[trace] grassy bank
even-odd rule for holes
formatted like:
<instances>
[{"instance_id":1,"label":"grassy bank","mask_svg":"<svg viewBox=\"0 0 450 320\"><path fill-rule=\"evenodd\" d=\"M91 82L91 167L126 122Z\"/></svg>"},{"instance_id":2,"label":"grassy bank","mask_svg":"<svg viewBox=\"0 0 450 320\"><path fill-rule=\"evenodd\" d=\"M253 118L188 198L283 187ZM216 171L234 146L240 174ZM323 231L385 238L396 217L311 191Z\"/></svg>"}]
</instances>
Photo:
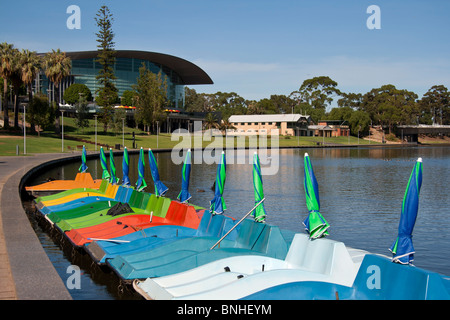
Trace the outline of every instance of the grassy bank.
<instances>
[{"instance_id":1,"label":"grassy bank","mask_svg":"<svg viewBox=\"0 0 450 320\"><path fill-rule=\"evenodd\" d=\"M111 131L104 133L102 127L98 126L97 131L97 151L101 146L115 148L116 145L124 145L131 150L133 146L133 131L135 135L135 146L155 149L170 149L176 146L185 147L208 147L246 147L261 143L261 139L254 137L226 137L210 137L207 132L200 136L183 137L165 133L157 135L150 135L138 129L126 127L123 135L121 129L117 132ZM90 120L90 127L83 130L76 128L73 118L64 118L64 142L61 137L49 131L41 132L41 136L27 132L26 139L26 155L37 153L61 153L64 144L63 152L67 153L78 152L81 146L85 145L88 151L95 151L95 127L94 120ZM346 145L366 144L370 142L353 137L332 137L328 138L316 137L287 137L281 136L266 139L268 148L274 143L281 147L313 146L322 145ZM24 152L24 139L23 134L20 130L16 132L0 130L0 156L16 156L17 145L21 156Z\"/></svg>"}]
</instances>

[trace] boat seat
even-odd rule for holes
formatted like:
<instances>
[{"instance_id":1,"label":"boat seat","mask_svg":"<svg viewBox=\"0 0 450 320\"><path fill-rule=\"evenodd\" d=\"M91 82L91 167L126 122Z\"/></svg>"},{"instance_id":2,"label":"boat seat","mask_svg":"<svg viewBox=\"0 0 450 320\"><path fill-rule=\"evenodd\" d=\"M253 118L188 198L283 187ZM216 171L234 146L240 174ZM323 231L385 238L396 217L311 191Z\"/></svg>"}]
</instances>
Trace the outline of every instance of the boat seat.
<instances>
[{"instance_id":1,"label":"boat seat","mask_svg":"<svg viewBox=\"0 0 450 320\"><path fill-rule=\"evenodd\" d=\"M169 207L171 203L171 199L163 197L159 197L151 193L149 201L147 204L146 211L150 213L153 212L153 216L158 216L164 218L166 215Z\"/></svg>"},{"instance_id":2,"label":"boat seat","mask_svg":"<svg viewBox=\"0 0 450 320\"><path fill-rule=\"evenodd\" d=\"M260 252L269 256L280 259L284 259L288 251L288 245L280 231L279 227L266 224L265 223L265 227L262 231L260 235L255 242L251 249L254 251Z\"/></svg>"},{"instance_id":3,"label":"boat seat","mask_svg":"<svg viewBox=\"0 0 450 320\"><path fill-rule=\"evenodd\" d=\"M199 223L199 218L194 207L190 205L176 201L171 201L171 202L165 217L165 223L178 225L182 225L186 227L196 228Z\"/></svg>"},{"instance_id":4,"label":"boat seat","mask_svg":"<svg viewBox=\"0 0 450 320\"><path fill-rule=\"evenodd\" d=\"M263 223L258 223L250 219L244 219L240 225L240 228L237 236L233 246L236 248L240 248L251 249L262 232L267 225Z\"/></svg>"},{"instance_id":5,"label":"boat seat","mask_svg":"<svg viewBox=\"0 0 450 320\"><path fill-rule=\"evenodd\" d=\"M450 299L449 286L444 283L449 281L444 279L439 274L409 265L403 265L391 262L388 258L372 254L367 254L364 258L353 285L356 299L384 299L407 300L440 299Z\"/></svg>"},{"instance_id":6,"label":"boat seat","mask_svg":"<svg viewBox=\"0 0 450 320\"><path fill-rule=\"evenodd\" d=\"M212 217L213 217L212 213L209 210L205 210L201 219L199 225L196 230L195 236L205 236L207 233L208 228L212 221Z\"/></svg>"},{"instance_id":7,"label":"boat seat","mask_svg":"<svg viewBox=\"0 0 450 320\"><path fill-rule=\"evenodd\" d=\"M309 271L329 275L346 273L354 279L357 271L357 266L353 261L351 256L344 244L345 243L323 238L310 240L307 234L296 234L292 242L287 255L285 261L295 268L300 268Z\"/></svg>"}]
</instances>

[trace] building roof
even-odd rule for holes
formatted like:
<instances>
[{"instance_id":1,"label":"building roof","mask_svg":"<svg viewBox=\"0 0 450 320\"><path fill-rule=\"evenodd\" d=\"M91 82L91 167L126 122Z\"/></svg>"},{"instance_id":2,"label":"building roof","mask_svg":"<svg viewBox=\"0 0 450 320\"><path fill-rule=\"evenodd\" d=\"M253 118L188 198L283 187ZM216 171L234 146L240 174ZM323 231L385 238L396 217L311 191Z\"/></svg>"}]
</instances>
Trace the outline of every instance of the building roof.
<instances>
[{"instance_id":1,"label":"building roof","mask_svg":"<svg viewBox=\"0 0 450 320\"><path fill-rule=\"evenodd\" d=\"M206 72L196 65L188 61L178 57L166 54L145 51L129 50L116 50L116 58L133 58L146 60L166 66L173 70L178 74L185 85L208 84L213 84L213 82ZM66 55L73 60L80 59L88 59L97 57L98 51L81 51L77 52L66 52Z\"/></svg>"},{"instance_id":2,"label":"building roof","mask_svg":"<svg viewBox=\"0 0 450 320\"><path fill-rule=\"evenodd\" d=\"M309 118L309 115L293 114L264 114L260 115L233 115L229 117L229 122L234 123L239 123L252 122L256 123L263 122L298 122L302 118Z\"/></svg>"}]
</instances>

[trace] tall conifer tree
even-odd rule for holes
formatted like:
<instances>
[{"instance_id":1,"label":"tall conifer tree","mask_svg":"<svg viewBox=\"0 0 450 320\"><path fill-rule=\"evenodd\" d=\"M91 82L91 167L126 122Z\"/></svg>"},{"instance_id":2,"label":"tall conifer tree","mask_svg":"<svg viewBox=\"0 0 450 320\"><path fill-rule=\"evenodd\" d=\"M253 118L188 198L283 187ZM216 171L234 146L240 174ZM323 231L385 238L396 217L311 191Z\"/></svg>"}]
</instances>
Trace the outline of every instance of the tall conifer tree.
<instances>
[{"instance_id":1,"label":"tall conifer tree","mask_svg":"<svg viewBox=\"0 0 450 320\"><path fill-rule=\"evenodd\" d=\"M116 103L118 99L118 91L114 83L115 77L114 72L115 56L116 52L114 48L115 44L113 40L115 35L112 29L113 16L108 7L104 5L99 10L96 16L95 20L99 29L99 33L96 33L98 45L97 44L98 49L97 62L102 66L96 78L100 84L100 88L96 91L97 95L96 100L97 104L102 107L100 114L100 119L104 126L104 130L106 133L108 124L112 118L114 110L114 103Z\"/></svg>"}]
</instances>

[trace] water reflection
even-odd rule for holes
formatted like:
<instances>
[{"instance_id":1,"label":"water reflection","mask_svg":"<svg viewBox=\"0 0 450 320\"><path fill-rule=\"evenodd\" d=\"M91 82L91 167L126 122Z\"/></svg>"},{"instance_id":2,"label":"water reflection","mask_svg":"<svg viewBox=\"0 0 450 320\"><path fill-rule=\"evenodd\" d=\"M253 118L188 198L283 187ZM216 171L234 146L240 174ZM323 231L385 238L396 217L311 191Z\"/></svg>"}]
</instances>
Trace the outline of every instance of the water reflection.
<instances>
[{"instance_id":1,"label":"water reflection","mask_svg":"<svg viewBox=\"0 0 450 320\"><path fill-rule=\"evenodd\" d=\"M281 227L299 232L305 232L302 223L307 214L303 185L303 156L305 152L309 153L319 185L321 206L321 211L331 226L329 230L331 239L343 241L350 246L388 255L388 248L396 236L402 201L408 179L416 159L422 156L424 172L418 215L413 235L414 245L416 249L415 265L450 275L450 262L444 258L444 253L450 252L450 243L448 233L450 226L450 188L448 183L450 170L450 147L372 147L370 148L337 148L283 149L279 151L279 169L276 175L263 176L267 222ZM233 217L240 218L254 206L251 164L239 164L235 163L227 165L227 175L224 196L228 209L225 213ZM190 183L191 202L207 208L213 196L212 186L215 179L216 164L193 164ZM171 153L155 153L161 179L169 189L167 196L175 199L180 190L182 164L174 164L171 160ZM57 179L73 179L78 171L79 163L73 163L60 168L55 168L38 178L36 182L51 177ZM133 186L137 180L138 176L137 170L138 154L130 154L130 171L129 176ZM101 167L99 161L89 160L87 164L92 175L96 178L101 178ZM148 186L146 192L154 191L147 158L145 176ZM118 177L122 177L122 156L118 154L114 156Z\"/></svg>"}]
</instances>

